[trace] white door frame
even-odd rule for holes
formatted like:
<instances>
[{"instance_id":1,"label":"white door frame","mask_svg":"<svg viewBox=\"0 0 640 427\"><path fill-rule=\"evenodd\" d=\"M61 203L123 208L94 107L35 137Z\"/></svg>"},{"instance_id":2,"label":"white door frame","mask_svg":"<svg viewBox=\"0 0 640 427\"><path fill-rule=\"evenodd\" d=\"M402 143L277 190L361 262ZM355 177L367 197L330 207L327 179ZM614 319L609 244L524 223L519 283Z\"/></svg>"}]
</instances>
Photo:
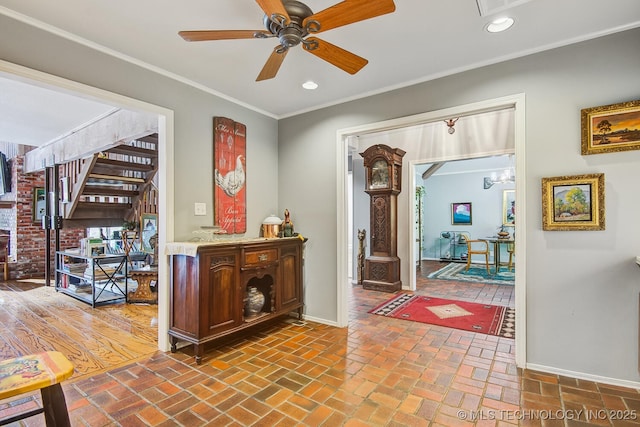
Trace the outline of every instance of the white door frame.
<instances>
[{"instance_id":1,"label":"white door frame","mask_svg":"<svg viewBox=\"0 0 640 427\"><path fill-rule=\"evenodd\" d=\"M348 277L348 240L348 196L347 185L348 163L348 138L355 136L443 120L450 117L472 115L511 107L515 109L514 117L516 168L516 192L518 199L516 206L516 216L518 220L515 230L519 233L515 245L520 261L516 270L515 277L516 335L515 341L516 355L516 365L523 368L526 364L526 243L526 219L524 206L528 203L525 188L525 95L521 93L503 97L395 119L337 130L336 170L337 178L337 323L338 327L347 327L349 318L348 307L348 290L350 285ZM411 246L407 253L414 253L413 241L404 243ZM408 197L409 203L413 203L413 197ZM409 229L409 236L413 236L413 231ZM409 221L409 227L413 227L413 222Z\"/></svg>"},{"instance_id":2,"label":"white door frame","mask_svg":"<svg viewBox=\"0 0 640 427\"><path fill-rule=\"evenodd\" d=\"M172 110L66 79L11 63L0 59L0 76L62 92L96 100L128 110L139 111L158 115L158 183L163 195L159 197L158 210L158 225L159 247L163 248L166 243L174 240L174 169L172 160L174 151L174 114ZM158 348L162 351L169 351L170 345L168 337L169 319L169 286L158 286ZM168 262L167 257L158 257L158 283L167 285L169 276Z\"/></svg>"}]
</instances>

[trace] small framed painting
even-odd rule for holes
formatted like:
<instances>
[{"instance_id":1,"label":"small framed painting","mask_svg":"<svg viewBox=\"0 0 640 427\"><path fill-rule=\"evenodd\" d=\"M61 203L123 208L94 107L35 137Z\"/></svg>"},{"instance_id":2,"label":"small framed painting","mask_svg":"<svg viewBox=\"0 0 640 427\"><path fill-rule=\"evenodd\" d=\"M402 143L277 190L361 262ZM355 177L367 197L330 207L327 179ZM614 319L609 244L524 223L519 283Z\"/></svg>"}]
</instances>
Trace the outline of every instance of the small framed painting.
<instances>
[{"instance_id":1,"label":"small framed painting","mask_svg":"<svg viewBox=\"0 0 640 427\"><path fill-rule=\"evenodd\" d=\"M515 225L515 190L503 190L502 214L504 226L511 226Z\"/></svg>"},{"instance_id":2,"label":"small framed painting","mask_svg":"<svg viewBox=\"0 0 640 427\"><path fill-rule=\"evenodd\" d=\"M152 239L157 233L157 214L151 213L143 213L141 217L140 232L141 236L141 240L142 252L154 254L154 246Z\"/></svg>"},{"instance_id":3,"label":"small framed painting","mask_svg":"<svg viewBox=\"0 0 640 427\"><path fill-rule=\"evenodd\" d=\"M605 230L604 179L604 173L572 176L565 176L546 178L542 179L543 230L561 230L568 231Z\"/></svg>"},{"instance_id":4,"label":"small framed painting","mask_svg":"<svg viewBox=\"0 0 640 427\"><path fill-rule=\"evenodd\" d=\"M46 206L46 196L45 189L41 187L34 187L33 190L32 213L32 222L35 224L39 224L42 222L42 218L45 214Z\"/></svg>"},{"instance_id":5,"label":"small framed painting","mask_svg":"<svg viewBox=\"0 0 640 427\"><path fill-rule=\"evenodd\" d=\"M581 154L585 155L615 152L640 149L640 100L589 108L581 110L581 131L582 135Z\"/></svg>"},{"instance_id":6,"label":"small framed painting","mask_svg":"<svg viewBox=\"0 0 640 427\"><path fill-rule=\"evenodd\" d=\"M462 202L460 203L451 203L451 211L452 225L472 225L472 206L471 202Z\"/></svg>"}]
</instances>

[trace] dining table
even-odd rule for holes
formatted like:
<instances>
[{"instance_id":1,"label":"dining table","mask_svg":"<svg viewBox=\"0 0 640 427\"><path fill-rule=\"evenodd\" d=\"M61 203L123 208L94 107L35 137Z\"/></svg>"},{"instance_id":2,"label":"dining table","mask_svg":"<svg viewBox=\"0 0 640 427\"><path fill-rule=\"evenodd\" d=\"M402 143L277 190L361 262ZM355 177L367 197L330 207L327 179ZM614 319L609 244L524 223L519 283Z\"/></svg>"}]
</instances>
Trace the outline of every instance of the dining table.
<instances>
[{"instance_id":1,"label":"dining table","mask_svg":"<svg viewBox=\"0 0 640 427\"><path fill-rule=\"evenodd\" d=\"M479 240L483 240L493 245L494 251L494 266L495 274L499 273L500 259L500 253L501 245L507 245L515 243L515 239L511 237L504 238L497 236L488 237L482 238Z\"/></svg>"}]
</instances>

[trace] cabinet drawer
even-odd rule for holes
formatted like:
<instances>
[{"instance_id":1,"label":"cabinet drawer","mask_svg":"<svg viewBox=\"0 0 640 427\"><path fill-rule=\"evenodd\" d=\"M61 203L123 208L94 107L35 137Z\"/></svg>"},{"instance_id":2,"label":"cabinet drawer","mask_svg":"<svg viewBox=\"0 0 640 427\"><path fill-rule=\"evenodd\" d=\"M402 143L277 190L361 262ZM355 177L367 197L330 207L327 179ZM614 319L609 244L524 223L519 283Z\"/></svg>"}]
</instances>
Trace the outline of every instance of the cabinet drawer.
<instances>
[{"instance_id":1,"label":"cabinet drawer","mask_svg":"<svg viewBox=\"0 0 640 427\"><path fill-rule=\"evenodd\" d=\"M275 248L273 249L267 249L256 251L249 251L245 252L243 265L258 265L272 263L278 259L278 252Z\"/></svg>"}]
</instances>

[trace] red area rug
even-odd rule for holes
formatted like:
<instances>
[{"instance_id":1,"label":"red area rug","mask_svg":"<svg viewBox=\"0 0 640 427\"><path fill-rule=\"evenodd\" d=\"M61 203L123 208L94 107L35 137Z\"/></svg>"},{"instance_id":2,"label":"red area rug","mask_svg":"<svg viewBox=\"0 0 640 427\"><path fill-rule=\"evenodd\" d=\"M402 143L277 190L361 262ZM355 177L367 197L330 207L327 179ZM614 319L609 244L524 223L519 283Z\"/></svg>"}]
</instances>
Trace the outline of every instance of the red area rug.
<instances>
[{"instance_id":1,"label":"red area rug","mask_svg":"<svg viewBox=\"0 0 640 427\"><path fill-rule=\"evenodd\" d=\"M398 294L388 301L368 312L378 315L436 325L509 338L515 338L515 310L508 307L483 304L452 300L403 293Z\"/></svg>"}]
</instances>

